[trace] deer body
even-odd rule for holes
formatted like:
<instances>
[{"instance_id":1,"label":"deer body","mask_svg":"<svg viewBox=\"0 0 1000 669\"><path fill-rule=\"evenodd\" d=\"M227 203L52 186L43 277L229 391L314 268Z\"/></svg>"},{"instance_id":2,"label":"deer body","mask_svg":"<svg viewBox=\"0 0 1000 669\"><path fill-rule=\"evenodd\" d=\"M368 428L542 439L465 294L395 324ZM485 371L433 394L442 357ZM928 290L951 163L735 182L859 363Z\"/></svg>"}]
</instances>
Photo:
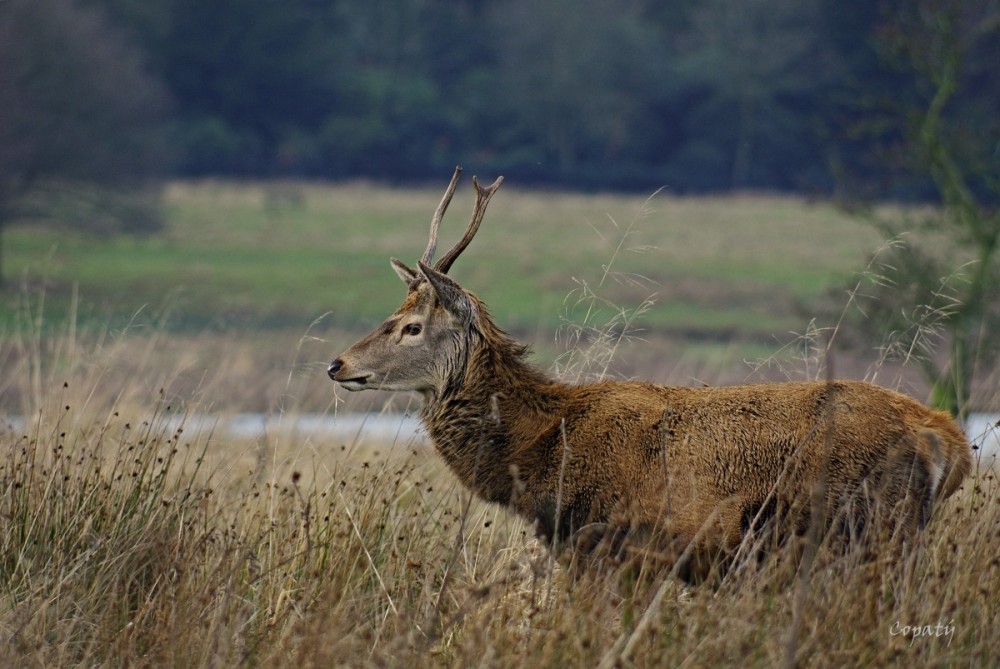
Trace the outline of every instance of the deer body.
<instances>
[{"instance_id":1,"label":"deer body","mask_svg":"<svg viewBox=\"0 0 1000 669\"><path fill-rule=\"evenodd\" d=\"M333 361L329 376L350 390L377 388L420 391L425 398L420 418L437 450L463 484L488 501L506 505L535 523L539 534L551 543L569 542L589 551L606 538L614 543L628 537L658 537L658 545L695 546L702 553L732 552L747 531L777 513L785 514L800 531L809 523L813 494L820 491L824 517L831 523L844 505L860 500L896 514L913 529L925 522L934 501L953 493L972 467L969 444L951 418L894 391L855 381L786 383L702 388L668 387L642 382L605 381L575 386L551 380L525 360L526 351L496 326L481 301L445 275L474 232L500 179L488 189L477 188L476 212L464 238L435 268L428 265L436 240L436 223L432 225L431 243L416 271L393 259L392 265L410 289L404 304L379 328ZM439 222L458 177L458 171L434 220ZM861 521L869 507L860 505Z\"/></svg>"}]
</instances>

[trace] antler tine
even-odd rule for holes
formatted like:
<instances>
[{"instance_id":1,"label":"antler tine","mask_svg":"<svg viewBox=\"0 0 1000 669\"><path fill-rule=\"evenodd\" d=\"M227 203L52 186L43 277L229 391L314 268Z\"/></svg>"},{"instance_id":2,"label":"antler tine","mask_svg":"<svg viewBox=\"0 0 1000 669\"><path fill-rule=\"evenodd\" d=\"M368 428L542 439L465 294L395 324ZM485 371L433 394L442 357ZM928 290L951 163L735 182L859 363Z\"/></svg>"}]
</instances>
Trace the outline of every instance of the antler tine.
<instances>
[{"instance_id":1,"label":"antler tine","mask_svg":"<svg viewBox=\"0 0 1000 669\"><path fill-rule=\"evenodd\" d=\"M438 232L439 226L455 192L461 176L462 170L461 166L456 166L453 176L433 216L430 229L428 244L421 259L424 264L431 265L436 248Z\"/></svg>"},{"instance_id":2,"label":"antler tine","mask_svg":"<svg viewBox=\"0 0 1000 669\"><path fill-rule=\"evenodd\" d=\"M473 182L476 192L476 201L473 213L467 229L457 244L435 265L435 269L446 274L455 260L466 248L476 234L483 219L490 200L505 179L501 175L494 183L487 187L482 188L474 175Z\"/></svg>"}]
</instances>

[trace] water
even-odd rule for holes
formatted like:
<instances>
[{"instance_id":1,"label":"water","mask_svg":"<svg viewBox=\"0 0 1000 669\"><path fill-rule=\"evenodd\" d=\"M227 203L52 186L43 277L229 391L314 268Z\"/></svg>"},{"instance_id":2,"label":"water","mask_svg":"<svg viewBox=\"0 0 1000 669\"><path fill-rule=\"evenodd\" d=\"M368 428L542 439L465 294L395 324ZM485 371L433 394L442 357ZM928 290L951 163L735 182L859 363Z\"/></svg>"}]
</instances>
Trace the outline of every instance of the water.
<instances>
[{"instance_id":1,"label":"water","mask_svg":"<svg viewBox=\"0 0 1000 669\"><path fill-rule=\"evenodd\" d=\"M346 413L333 415L308 413L291 416L273 416L257 413L240 413L215 418L215 429L233 437L252 438L269 435L324 437L339 440L369 440L381 442L404 443L413 440L426 440L419 419L409 414L383 413ZM207 417L195 416L195 422L212 420ZM188 418L185 431L189 431L192 421Z\"/></svg>"},{"instance_id":2,"label":"water","mask_svg":"<svg viewBox=\"0 0 1000 669\"><path fill-rule=\"evenodd\" d=\"M185 431L214 428L215 432L234 437L251 439L267 435L323 437L337 440L360 441L367 439L384 443L406 443L413 440L426 442L427 438L418 419L411 414L382 413L302 414L291 416L270 416L258 413L240 413L216 417L197 415L185 419ZM968 416L966 432L976 449L982 464L993 464L1000 454L1000 414L975 413Z\"/></svg>"},{"instance_id":3,"label":"water","mask_svg":"<svg viewBox=\"0 0 1000 669\"><path fill-rule=\"evenodd\" d=\"M171 432L182 426L186 434L208 432L232 438L251 439L268 436L317 437L350 442L368 440L383 443L427 443L427 439L418 419L411 414L381 413L304 414L274 415L259 413L238 413L221 415L199 414L169 417L161 424L164 430ZM993 465L1000 454L1000 414L975 413L968 417L966 432L973 444L978 447L977 456L983 465ZM0 424L0 431L4 427L15 432L24 430L25 422L22 416L9 417Z\"/></svg>"},{"instance_id":4,"label":"water","mask_svg":"<svg viewBox=\"0 0 1000 669\"><path fill-rule=\"evenodd\" d=\"M978 447L977 453L980 462L985 465L994 465L1000 453L1000 414L971 413L966 422L965 431L973 445Z\"/></svg>"},{"instance_id":5,"label":"water","mask_svg":"<svg viewBox=\"0 0 1000 669\"><path fill-rule=\"evenodd\" d=\"M186 435L211 434L217 436L250 440L267 436L317 437L350 442L368 440L384 443L406 443L427 441L418 419L414 415L390 413L379 414L371 413L322 414L314 413L275 415L260 413L237 413L233 414L194 414L163 416L157 417L154 431L172 434L182 427ZM0 421L0 432L24 432L26 424L24 416L8 416Z\"/></svg>"}]
</instances>

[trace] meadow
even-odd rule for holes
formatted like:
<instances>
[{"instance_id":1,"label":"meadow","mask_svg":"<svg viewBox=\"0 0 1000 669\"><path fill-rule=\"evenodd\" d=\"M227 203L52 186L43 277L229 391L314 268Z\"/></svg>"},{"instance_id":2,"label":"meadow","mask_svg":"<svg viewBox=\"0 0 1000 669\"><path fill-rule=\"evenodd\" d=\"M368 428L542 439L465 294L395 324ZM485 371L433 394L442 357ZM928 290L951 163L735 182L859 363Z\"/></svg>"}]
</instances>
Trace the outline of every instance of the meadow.
<instances>
[{"instance_id":1,"label":"meadow","mask_svg":"<svg viewBox=\"0 0 1000 669\"><path fill-rule=\"evenodd\" d=\"M344 396L324 376L329 359L397 306L404 290L386 263L391 254L410 262L421 253L439 189L398 189L367 185L206 183L175 183L167 193L168 227L161 237L97 239L34 227L8 231L8 269L20 285L7 290L0 346L0 397L6 418L0 428L0 660L2 666L518 666L989 666L1000 653L995 631L1000 623L1000 494L993 470L983 463L959 493L940 507L914 547L880 536L862 550L839 552L815 536L803 560L793 546L740 562L717 583L691 587L655 570L577 575L539 546L530 527L502 510L471 499L420 439L380 442L274 430L248 440L194 423L193 417L253 410L291 424L307 413L412 409L412 397ZM822 377L825 349L803 333L827 296L861 270L881 241L870 229L826 205L764 196L700 199L522 192L505 186L453 275L489 302L498 321L536 345L540 363L567 379L634 373L677 384L791 376ZM879 364L875 350L837 356L838 373ZM442 244L458 234L472 203L457 196ZM920 391L907 368L879 379Z\"/></svg>"},{"instance_id":2,"label":"meadow","mask_svg":"<svg viewBox=\"0 0 1000 669\"><path fill-rule=\"evenodd\" d=\"M842 294L883 241L871 227L828 204L759 194L719 198L677 198L663 192L647 196L531 191L509 182L499 192L467 258L453 267L452 274L486 301L499 324L535 347L541 365L550 367L582 338L628 321L627 354L614 356L614 371L625 376L638 374L665 382L742 382L758 367L745 364L765 360L809 330L815 318L836 319L826 303L834 292L834 312L843 309ZM94 236L61 228L11 226L5 233L6 288L0 310L0 327L12 332L27 320L44 328L69 319L79 333L154 331L163 357L191 359L201 347L225 356L228 364L281 374L308 359L318 365L372 327L398 306L403 288L387 263L391 255L412 263L425 247L428 223L444 184L418 188L389 188L367 183L333 185L302 182L245 183L203 181L173 183L165 192L166 230L154 236ZM458 238L472 207L469 184L458 192L442 231L442 245ZM244 382L234 410L274 410L272 388ZM858 362L844 358L853 375L862 376L877 354L866 350ZM783 378L785 372L765 369L764 378ZM185 379L198 366L178 365Z\"/></svg>"},{"instance_id":3,"label":"meadow","mask_svg":"<svg viewBox=\"0 0 1000 669\"><path fill-rule=\"evenodd\" d=\"M388 188L367 184L326 185L303 183L238 184L212 181L172 184L165 194L167 225L163 235L95 237L60 229L15 226L7 232L7 278L48 283L51 299L67 304L73 285L86 300L88 317L119 317L145 306L172 312L171 321L180 326L301 326L327 311L337 325L373 325L399 302L398 280L386 265L390 254L411 261L423 251L430 217L444 187ZM798 322L804 306L861 266L880 240L870 228L827 204L777 197L677 198L661 192L650 197L569 194L519 190L516 183L503 186L475 242L476 258L455 266L455 277L480 291L501 322L516 330L529 332L559 325L569 294L585 282L598 283L610 258L614 258L607 296L620 304L633 304L652 296L659 305L644 318L651 328L680 332L764 337ZM459 190L442 233L444 243L458 237L471 210L470 186Z\"/></svg>"}]
</instances>

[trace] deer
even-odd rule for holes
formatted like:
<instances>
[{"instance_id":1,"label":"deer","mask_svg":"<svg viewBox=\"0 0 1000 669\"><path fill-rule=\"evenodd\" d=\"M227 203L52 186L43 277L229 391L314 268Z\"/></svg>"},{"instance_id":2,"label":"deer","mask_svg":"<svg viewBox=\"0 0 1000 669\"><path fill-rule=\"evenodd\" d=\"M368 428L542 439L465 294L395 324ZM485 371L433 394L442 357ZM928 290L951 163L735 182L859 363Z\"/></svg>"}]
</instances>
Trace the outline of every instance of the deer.
<instances>
[{"instance_id":1,"label":"deer","mask_svg":"<svg viewBox=\"0 0 1000 669\"><path fill-rule=\"evenodd\" d=\"M408 288L404 303L377 328L332 360L327 375L345 390L413 391L423 396L419 416L433 447L463 485L484 501L505 506L534 525L537 536L555 552L571 546L574 554L623 556L629 546L651 546L690 579L737 550L747 535L782 517L795 536L802 536L811 525L857 531L875 518L892 518L894 526L912 534L925 526L937 502L955 493L971 470L971 444L948 413L931 409L900 392L853 379L692 387L659 385L647 381L608 379L574 385L554 379L528 361L529 350L496 325L485 303L447 274L475 236L503 176L485 188L473 177L476 198L472 217L459 241L433 265L439 227L460 180L457 168L432 218L428 244L415 269L392 257L389 263Z\"/></svg>"}]
</instances>

